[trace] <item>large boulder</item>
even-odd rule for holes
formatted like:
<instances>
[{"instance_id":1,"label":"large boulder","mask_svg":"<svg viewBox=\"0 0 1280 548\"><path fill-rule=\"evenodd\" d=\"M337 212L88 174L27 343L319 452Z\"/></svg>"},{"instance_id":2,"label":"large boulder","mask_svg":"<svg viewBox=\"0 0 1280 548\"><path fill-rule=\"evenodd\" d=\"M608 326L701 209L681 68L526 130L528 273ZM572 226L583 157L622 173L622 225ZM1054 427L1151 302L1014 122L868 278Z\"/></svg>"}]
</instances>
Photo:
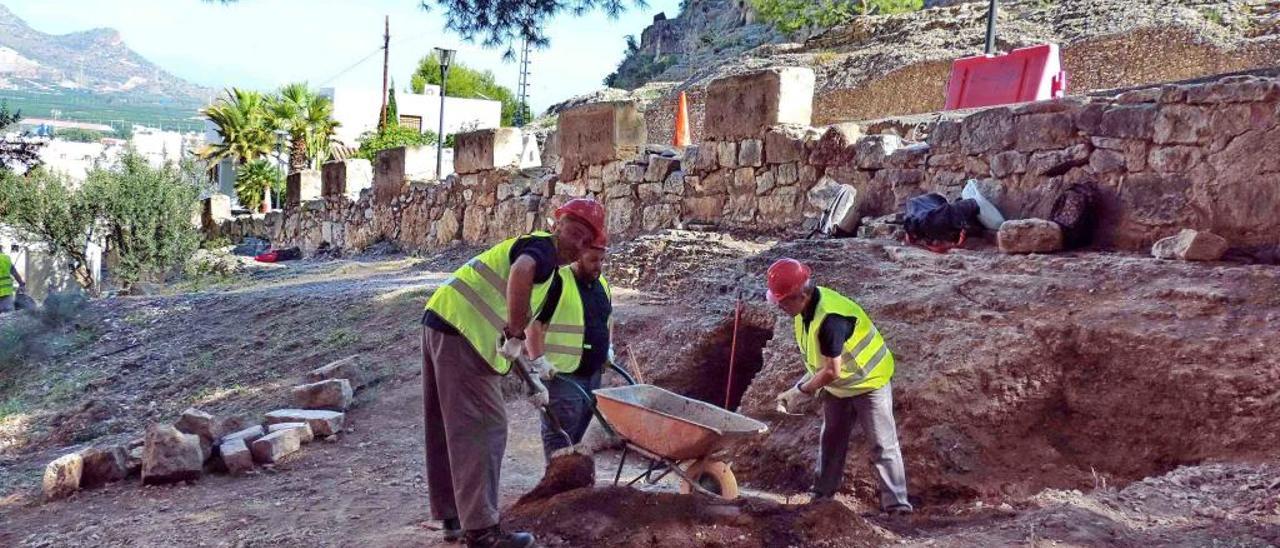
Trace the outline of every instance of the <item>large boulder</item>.
<instances>
[{"instance_id":1,"label":"large boulder","mask_svg":"<svg viewBox=\"0 0 1280 548\"><path fill-rule=\"evenodd\" d=\"M1218 261L1230 246L1226 239L1207 231L1199 231L1188 229L1183 229L1176 235L1159 240L1153 245L1152 254L1155 258L1166 259L1178 259L1192 261Z\"/></svg>"},{"instance_id":2,"label":"large boulder","mask_svg":"<svg viewBox=\"0 0 1280 548\"><path fill-rule=\"evenodd\" d=\"M203 459L207 459L211 456L212 448L217 442L221 434L221 427L217 418L210 414L196 408L188 408L182 414L178 421L174 425L180 432L199 436Z\"/></svg>"},{"instance_id":3,"label":"large boulder","mask_svg":"<svg viewBox=\"0 0 1280 548\"><path fill-rule=\"evenodd\" d=\"M142 466L142 479L144 484L160 484L194 480L201 476L204 459L200 436L183 433L173 426L163 425L152 425L147 431L143 453Z\"/></svg>"},{"instance_id":4,"label":"large boulder","mask_svg":"<svg viewBox=\"0 0 1280 548\"><path fill-rule=\"evenodd\" d=\"M336 434L342 430L345 418L344 413L325 410L282 409L267 413L264 420L268 425L289 422L307 422L316 436L326 437Z\"/></svg>"},{"instance_id":5,"label":"large boulder","mask_svg":"<svg viewBox=\"0 0 1280 548\"><path fill-rule=\"evenodd\" d=\"M129 474L129 455L125 447L117 445L112 446L96 447L85 450L81 453L83 460L83 471L80 483L81 487L88 488L98 487L108 483L125 479Z\"/></svg>"},{"instance_id":6,"label":"large boulder","mask_svg":"<svg viewBox=\"0 0 1280 548\"><path fill-rule=\"evenodd\" d=\"M269 432L272 433L282 430L294 428L299 430L300 438L301 443L306 444L314 440L314 434L309 424L305 422L288 422L272 424L268 428Z\"/></svg>"},{"instance_id":7,"label":"large boulder","mask_svg":"<svg viewBox=\"0 0 1280 548\"><path fill-rule=\"evenodd\" d=\"M261 463L275 463L280 459L300 449L302 434L299 428L287 428L269 434L253 442L250 448L254 461Z\"/></svg>"},{"instance_id":8,"label":"large boulder","mask_svg":"<svg viewBox=\"0 0 1280 548\"><path fill-rule=\"evenodd\" d=\"M242 474L252 470L254 467L254 460L251 451L243 438L236 438L228 441L224 441L220 446L219 451L223 464L229 474L236 475Z\"/></svg>"},{"instance_id":9,"label":"large boulder","mask_svg":"<svg viewBox=\"0 0 1280 548\"><path fill-rule=\"evenodd\" d=\"M345 410L351 405L353 398L353 392L350 382L346 379L332 379L298 386L292 389L292 398L295 405L304 409L325 409L339 411Z\"/></svg>"},{"instance_id":10,"label":"large boulder","mask_svg":"<svg viewBox=\"0 0 1280 548\"><path fill-rule=\"evenodd\" d=\"M78 453L71 453L58 458L47 465L43 477L43 490L46 497L52 499L62 498L72 494L80 488L83 470L83 457Z\"/></svg>"},{"instance_id":11,"label":"large boulder","mask_svg":"<svg viewBox=\"0 0 1280 548\"><path fill-rule=\"evenodd\" d=\"M1001 224L997 234L999 248L1002 252L1014 254L1033 253L1050 253L1063 249L1063 234L1060 226L1054 222L1041 219L1022 219L1007 221Z\"/></svg>"},{"instance_id":12,"label":"large boulder","mask_svg":"<svg viewBox=\"0 0 1280 548\"><path fill-rule=\"evenodd\" d=\"M314 383L332 379L347 379L353 389L361 388L372 381L361 360L359 355L354 355L333 362L309 372L306 377L308 382ZM457 231L454 230L448 234L452 236ZM453 215L450 210L446 214Z\"/></svg>"}]
</instances>

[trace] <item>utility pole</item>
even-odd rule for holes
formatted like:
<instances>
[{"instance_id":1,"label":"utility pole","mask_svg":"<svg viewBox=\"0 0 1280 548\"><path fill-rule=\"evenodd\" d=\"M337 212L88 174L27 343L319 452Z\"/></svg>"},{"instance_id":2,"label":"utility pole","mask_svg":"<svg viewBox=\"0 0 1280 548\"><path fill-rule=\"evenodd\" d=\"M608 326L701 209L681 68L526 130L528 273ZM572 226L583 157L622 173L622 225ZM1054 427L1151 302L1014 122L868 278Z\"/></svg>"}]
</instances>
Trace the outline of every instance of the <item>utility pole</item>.
<instances>
[{"instance_id":1,"label":"utility pole","mask_svg":"<svg viewBox=\"0 0 1280 548\"><path fill-rule=\"evenodd\" d=\"M530 53L530 44L527 38L522 42L523 44L517 88L518 99L517 100L517 108L514 118L514 125L517 127L522 127L529 121L525 119L525 110L528 103L528 97Z\"/></svg>"},{"instance_id":2,"label":"utility pole","mask_svg":"<svg viewBox=\"0 0 1280 548\"><path fill-rule=\"evenodd\" d=\"M389 54L389 16L384 16L384 58L382 84L382 97L380 114L379 131L385 130L387 123L388 76Z\"/></svg>"},{"instance_id":3,"label":"utility pole","mask_svg":"<svg viewBox=\"0 0 1280 548\"><path fill-rule=\"evenodd\" d=\"M995 48L997 9L997 0L990 0L987 19L985 50L985 55L993 55L995 52Z\"/></svg>"}]
</instances>

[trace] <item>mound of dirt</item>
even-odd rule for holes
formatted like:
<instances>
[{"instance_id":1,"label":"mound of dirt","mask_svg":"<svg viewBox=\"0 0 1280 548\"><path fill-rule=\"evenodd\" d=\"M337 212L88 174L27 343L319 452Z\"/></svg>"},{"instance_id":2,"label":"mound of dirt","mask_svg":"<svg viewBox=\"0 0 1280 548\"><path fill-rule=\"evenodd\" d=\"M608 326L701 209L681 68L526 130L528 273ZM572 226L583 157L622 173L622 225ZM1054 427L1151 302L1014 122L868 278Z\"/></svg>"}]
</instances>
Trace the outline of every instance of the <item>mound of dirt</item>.
<instances>
[{"instance_id":1,"label":"mound of dirt","mask_svg":"<svg viewBox=\"0 0 1280 548\"><path fill-rule=\"evenodd\" d=\"M597 489L580 489L538 502L514 507L504 516L508 527L533 531L545 545L633 547L670 546L724 546L747 547L782 546L840 546L847 547L878 546L890 540L890 535L867 522L841 503L829 500L803 506L785 505L760 499L746 498L733 501L715 501L704 497L642 491L624 487L608 487Z\"/></svg>"},{"instance_id":2,"label":"mound of dirt","mask_svg":"<svg viewBox=\"0 0 1280 548\"><path fill-rule=\"evenodd\" d=\"M516 506L520 506L544 500L559 494L573 490L592 486L595 482L595 463L591 456L578 453L554 456L549 463L543 478L531 491L523 496L517 501Z\"/></svg>"}]
</instances>

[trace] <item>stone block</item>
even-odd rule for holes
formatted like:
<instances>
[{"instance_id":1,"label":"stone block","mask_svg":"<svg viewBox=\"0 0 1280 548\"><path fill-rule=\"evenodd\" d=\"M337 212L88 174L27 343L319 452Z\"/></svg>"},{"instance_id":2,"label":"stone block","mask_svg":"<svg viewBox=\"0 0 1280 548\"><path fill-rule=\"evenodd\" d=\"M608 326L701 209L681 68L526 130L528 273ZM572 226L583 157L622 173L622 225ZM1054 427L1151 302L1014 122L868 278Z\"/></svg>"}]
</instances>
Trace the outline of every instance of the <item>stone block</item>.
<instances>
[{"instance_id":1,"label":"stone block","mask_svg":"<svg viewBox=\"0 0 1280 548\"><path fill-rule=\"evenodd\" d=\"M776 175L771 171L765 171L762 173L755 176L756 186L755 191L756 195L764 195L774 188L776 181Z\"/></svg>"},{"instance_id":2,"label":"stone block","mask_svg":"<svg viewBox=\"0 0 1280 548\"><path fill-rule=\"evenodd\" d=\"M223 194L213 194L203 200L202 204L201 225L207 230L212 227L220 225L223 221L228 220L233 218L231 211L231 197Z\"/></svg>"},{"instance_id":3,"label":"stone block","mask_svg":"<svg viewBox=\"0 0 1280 548\"><path fill-rule=\"evenodd\" d=\"M662 191L667 194L679 195L683 195L684 191L685 177L684 173L681 171L674 171L667 177L662 186Z\"/></svg>"},{"instance_id":4,"label":"stone block","mask_svg":"<svg viewBox=\"0 0 1280 548\"><path fill-rule=\"evenodd\" d=\"M46 466L43 477L42 486L45 497L49 499L59 499L70 495L79 490L83 472L83 459L80 453L70 453L52 461Z\"/></svg>"},{"instance_id":5,"label":"stone block","mask_svg":"<svg viewBox=\"0 0 1280 548\"><path fill-rule=\"evenodd\" d=\"M1015 150L1010 150L991 155L989 164L991 175L998 178L1006 177L1010 175L1024 173L1026 169L1027 158L1024 154Z\"/></svg>"},{"instance_id":6,"label":"stone block","mask_svg":"<svg viewBox=\"0 0 1280 548\"><path fill-rule=\"evenodd\" d=\"M753 194L755 189L755 169L748 167L735 169L731 194Z\"/></svg>"},{"instance_id":7,"label":"stone block","mask_svg":"<svg viewBox=\"0 0 1280 548\"><path fill-rule=\"evenodd\" d=\"M771 128L764 136L763 140L765 161L770 164L781 164L801 161L805 156L806 130L784 126Z\"/></svg>"},{"instance_id":8,"label":"stone block","mask_svg":"<svg viewBox=\"0 0 1280 548\"><path fill-rule=\"evenodd\" d=\"M638 198L641 204L651 204L658 203L661 199L663 192L663 187L662 183L649 182L637 185L637 192Z\"/></svg>"},{"instance_id":9,"label":"stone block","mask_svg":"<svg viewBox=\"0 0 1280 548\"><path fill-rule=\"evenodd\" d=\"M712 142L705 142L700 145L693 145L686 147L683 165L688 169L698 173L705 173L719 168L718 155L718 148L716 144Z\"/></svg>"},{"instance_id":10,"label":"stone block","mask_svg":"<svg viewBox=\"0 0 1280 548\"><path fill-rule=\"evenodd\" d=\"M730 169L737 167L737 143L732 141L722 141L716 143L717 160L721 168Z\"/></svg>"},{"instance_id":11,"label":"stone block","mask_svg":"<svg viewBox=\"0 0 1280 548\"><path fill-rule=\"evenodd\" d=\"M799 216L798 189L794 186L777 188L769 194L758 198L757 205L757 218L760 225L776 227L793 225Z\"/></svg>"},{"instance_id":12,"label":"stone block","mask_svg":"<svg viewBox=\"0 0 1280 548\"><path fill-rule=\"evenodd\" d=\"M1172 104L1162 106L1154 120L1153 127L1152 141L1157 144L1196 144L1206 140L1209 136L1210 125L1209 120L1209 111L1201 107L1189 105Z\"/></svg>"},{"instance_id":13,"label":"stone block","mask_svg":"<svg viewBox=\"0 0 1280 548\"><path fill-rule=\"evenodd\" d=\"M687 222L696 222L718 224L722 219L725 202L724 195L687 198L682 202L682 218Z\"/></svg>"},{"instance_id":14,"label":"stone block","mask_svg":"<svg viewBox=\"0 0 1280 548\"><path fill-rule=\"evenodd\" d=\"M998 246L1001 252L1013 254L1038 253L1048 253L1061 250L1063 246L1063 236L1061 228L1058 224L1051 221L1040 219L1022 219L1006 221L1001 225L997 233Z\"/></svg>"},{"instance_id":15,"label":"stone block","mask_svg":"<svg viewBox=\"0 0 1280 548\"><path fill-rule=\"evenodd\" d=\"M1126 167L1125 156L1123 153L1114 150L1104 149L1097 149L1091 154L1089 162L1089 169L1094 173L1100 174L1114 172L1122 170Z\"/></svg>"},{"instance_id":16,"label":"stone block","mask_svg":"<svg viewBox=\"0 0 1280 548\"><path fill-rule=\"evenodd\" d=\"M642 229L646 231L652 231L671 227L676 225L679 206L672 204L662 204L650 206L645 208L642 215Z\"/></svg>"},{"instance_id":17,"label":"stone block","mask_svg":"<svg viewBox=\"0 0 1280 548\"><path fill-rule=\"evenodd\" d=\"M668 175L680 167L680 162L678 159L655 155L650 155L648 164L644 178L645 182L655 182L660 183L664 181Z\"/></svg>"},{"instance_id":18,"label":"stone block","mask_svg":"<svg viewBox=\"0 0 1280 548\"><path fill-rule=\"evenodd\" d=\"M1076 127L1071 113L1065 112L1039 114L1019 116L1016 120L1015 130L1016 132L1017 150L1024 152L1030 152L1049 149L1057 149L1072 145L1075 141Z\"/></svg>"},{"instance_id":19,"label":"stone block","mask_svg":"<svg viewBox=\"0 0 1280 548\"><path fill-rule=\"evenodd\" d=\"M1189 171L1199 163L1203 157L1203 152L1199 147L1191 146L1157 146L1150 149L1147 164L1151 170L1161 173L1177 173Z\"/></svg>"},{"instance_id":20,"label":"stone block","mask_svg":"<svg viewBox=\"0 0 1280 548\"><path fill-rule=\"evenodd\" d=\"M889 154L885 165L890 167L905 168L918 168L923 167L926 163L931 149L927 143L913 143L913 144L901 147Z\"/></svg>"},{"instance_id":21,"label":"stone block","mask_svg":"<svg viewBox=\"0 0 1280 548\"><path fill-rule=\"evenodd\" d=\"M342 430L345 418L344 413L325 410L282 409L267 413L265 417L265 423L269 425L286 422L305 422L310 425L314 434L323 437L334 435Z\"/></svg>"},{"instance_id":22,"label":"stone block","mask_svg":"<svg viewBox=\"0 0 1280 548\"><path fill-rule=\"evenodd\" d=\"M290 391L295 406L305 409L325 409L337 411L344 411L351 405L353 398L353 390L350 383L346 378L332 379L296 386Z\"/></svg>"},{"instance_id":23,"label":"stone block","mask_svg":"<svg viewBox=\"0 0 1280 548\"><path fill-rule=\"evenodd\" d=\"M301 448L301 430L296 428L288 428L271 433L253 442L250 447L254 462L267 464L277 462L282 458L297 451Z\"/></svg>"},{"instance_id":24,"label":"stone block","mask_svg":"<svg viewBox=\"0 0 1280 548\"><path fill-rule=\"evenodd\" d=\"M195 408L188 408L174 424L175 428L184 433L199 436L203 457L207 460L211 454L212 448L222 434L220 421L212 415Z\"/></svg>"},{"instance_id":25,"label":"stone block","mask_svg":"<svg viewBox=\"0 0 1280 548\"><path fill-rule=\"evenodd\" d=\"M562 162L561 176L567 179L576 179L587 166L603 164L612 161L625 159L638 152L644 145L647 134L644 118L633 101L618 101L587 104L572 108L560 113L557 125L560 155Z\"/></svg>"},{"instance_id":26,"label":"stone block","mask_svg":"<svg viewBox=\"0 0 1280 548\"><path fill-rule=\"evenodd\" d=\"M623 168L622 175L622 181L634 184L639 183L644 181L647 173L647 166L638 164L628 164Z\"/></svg>"},{"instance_id":27,"label":"stone block","mask_svg":"<svg viewBox=\"0 0 1280 548\"><path fill-rule=\"evenodd\" d=\"M368 160L355 158L342 161L332 161L324 164L321 171L322 187L322 197L331 198L345 197L352 201L358 201L361 191L373 186L373 164Z\"/></svg>"},{"instance_id":28,"label":"stone block","mask_svg":"<svg viewBox=\"0 0 1280 548\"><path fill-rule=\"evenodd\" d=\"M80 481L80 486L84 488L95 488L108 483L125 479L129 474L129 456L125 447L117 445L91 448L81 452L83 463L83 471Z\"/></svg>"},{"instance_id":29,"label":"stone block","mask_svg":"<svg viewBox=\"0 0 1280 548\"><path fill-rule=\"evenodd\" d=\"M1183 229L1176 235L1159 240L1152 246L1152 255L1157 258L1164 259L1177 259L1191 261L1218 261L1230 246L1226 239L1207 231L1198 231L1190 229Z\"/></svg>"},{"instance_id":30,"label":"stone block","mask_svg":"<svg viewBox=\"0 0 1280 548\"><path fill-rule=\"evenodd\" d=\"M1090 145L1082 143L1062 150L1041 151L1033 153L1028 161L1027 171L1037 175L1052 177L1064 174L1072 168L1087 165L1089 161L1090 151Z\"/></svg>"},{"instance_id":31,"label":"stone block","mask_svg":"<svg viewBox=\"0 0 1280 548\"><path fill-rule=\"evenodd\" d=\"M1013 147L1015 141L1014 124L1014 116L1009 108L1001 107L979 111L964 118L960 123L960 142L962 151L966 154L979 154L988 152L1008 150ZM931 147L934 142L930 140Z\"/></svg>"},{"instance_id":32,"label":"stone block","mask_svg":"<svg viewBox=\"0 0 1280 548\"><path fill-rule=\"evenodd\" d=\"M236 475L244 474L254 469L254 459L247 443L245 439L237 438L222 442L219 448L219 452L223 465L229 474Z\"/></svg>"},{"instance_id":33,"label":"stone block","mask_svg":"<svg viewBox=\"0 0 1280 548\"><path fill-rule=\"evenodd\" d=\"M761 140L757 139L745 139L739 143L738 152L737 165L741 167L758 167L763 165L763 144Z\"/></svg>"},{"instance_id":34,"label":"stone block","mask_svg":"<svg viewBox=\"0 0 1280 548\"><path fill-rule=\"evenodd\" d=\"M456 173L463 174L475 173L486 170L515 168L519 165L524 145L522 131L518 128L505 127L493 129L487 129L456 134L455 141L454 169Z\"/></svg>"},{"instance_id":35,"label":"stone block","mask_svg":"<svg viewBox=\"0 0 1280 548\"><path fill-rule=\"evenodd\" d=\"M638 214L637 206L632 197L619 197L621 198L611 199L606 203L606 208L610 212L606 219L606 230L611 235L617 235L626 233L632 229L633 223Z\"/></svg>"},{"instance_id":36,"label":"stone block","mask_svg":"<svg viewBox=\"0 0 1280 548\"><path fill-rule=\"evenodd\" d=\"M621 161L613 161L602 166L601 175L602 186L607 186L619 182L622 178L622 174L624 163Z\"/></svg>"},{"instance_id":37,"label":"stone block","mask_svg":"<svg viewBox=\"0 0 1280 548\"><path fill-rule=\"evenodd\" d=\"M785 163L777 166L775 171L776 177L776 185L785 186L795 184L799 178L799 169L796 163Z\"/></svg>"},{"instance_id":38,"label":"stone block","mask_svg":"<svg viewBox=\"0 0 1280 548\"><path fill-rule=\"evenodd\" d=\"M827 128L816 142L812 151L809 156L809 163L822 166L851 165L856 161L856 142L862 135L862 127L855 123L843 123L833 125Z\"/></svg>"},{"instance_id":39,"label":"stone block","mask_svg":"<svg viewBox=\"0 0 1280 548\"><path fill-rule=\"evenodd\" d=\"M1110 137L1132 139L1149 139L1152 135L1152 131L1157 112L1157 107L1153 105L1141 104L1128 106L1118 106L1099 110L1100 114L1097 127L1094 131L1088 131L1088 128L1081 128L1087 132L1100 137ZM1091 105L1090 108L1100 107L1100 105Z\"/></svg>"},{"instance_id":40,"label":"stone block","mask_svg":"<svg viewBox=\"0 0 1280 548\"><path fill-rule=\"evenodd\" d=\"M147 430L143 452L141 477L144 484L160 484L199 479L201 475L205 458L201 445L201 436L183 433L173 426L163 425L152 425Z\"/></svg>"},{"instance_id":41,"label":"stone block","mask_svg":"<svg viewBox=\"0 0 1280 548\"><path fill-rule=\"evenodd\" d=\"M220 439L224 443L231 440L239 439L248 444L266 434L265 428L260 425L254 425L225 435Z\"/></svg>"},{"instance_id":42,"label":"stone block","mask_svg":"<svg viewBox=\"0 0 1280 548\"><path fill-rule=\"evenodd\" d=\"M289 173L286 179L286 207L295 207L306 201L322 198L322 179L320 171L312 169Z\"/></svg>"},{"instance_id":43,"label":"stone block","mask_svg":"<svg viewBox=\"0 0 1280 548\"><path fill-rule=\"evenodd\" d=\"M279 423L273 424L268 427L268 433L273 433L282 430L293 428L299 429L300 441L304 444L309 443L314 440L314 434L307 422L288 422L286 423Z\"/></svg>"},{"instance_id":44,"label":"stone block","mask_svg":"<svg viewBox=\"0 0 1280 548\"><path fill-rule=\"evenodd\" d=\"M399 196L407 184L406 173L406 157L407 153L405 146L383 150L378 152L373 164L373 184L372 189L374 203L378 205L388 205Z\"/></svg>"},{"instance_id":45,"label":"stone block","mask_svg":"<svg viewBox=\"0 0 1280 548\"><path fill-rule=\"evenodd\" d=\"M437 151L434 145L405 147L405 177L407 181L437 181L436 171L437 163Z\"/></svg>"},{"instance_id":46,"label":"stone block","mask_svg":"<svg viewBox=\"0 0 1280 548\"><path fill-rule=\"evenodd\" d=\"M858 139L855 144L857 167L864 169L880 169L885 167L888 157L902 146L902 139L895 135L870 135Z\"/></svg>"},{"instance_id":47,"label":"stone block","mask_svg":"<svg viewBox=\"0 0 1280 548\"><path fill-rule=\"evenodd\" d=\"M306 378L308 382L315 383L332 379L347 379L353 389L357 389L366 385L372 380L359 355L353 355L330 363L315 369L307 373ZM452 210L447 210L442 216L442 221L444 216L452 214Z\"/></svg>"},{"instance_id":48,"label":"stone block","mask_svg":"<svg viewBox=\"0 0 1280 548\"><path fill-rule=\"evenodd\" d=\"M705 103L706 109L702 133L709 139L735 140L762 136L769 127L782 124L811 125L812 107L816 76L809 68L788 67L767 69L718 79L708 84Z\"/></svg>"}]
</instances>

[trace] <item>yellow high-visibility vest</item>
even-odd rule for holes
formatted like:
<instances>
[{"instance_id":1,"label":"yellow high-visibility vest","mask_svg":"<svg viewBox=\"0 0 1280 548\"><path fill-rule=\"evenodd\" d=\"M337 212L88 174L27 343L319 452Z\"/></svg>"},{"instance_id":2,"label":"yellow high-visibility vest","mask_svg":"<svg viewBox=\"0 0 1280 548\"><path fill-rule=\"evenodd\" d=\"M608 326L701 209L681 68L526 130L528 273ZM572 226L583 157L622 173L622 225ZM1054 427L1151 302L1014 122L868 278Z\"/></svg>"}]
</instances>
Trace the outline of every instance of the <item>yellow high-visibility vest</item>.
<instances>
[{"instance_id":1,"label":"yellow high-visibility vest","mask_svg":"<svg viewBox=\"0 0 1280 548\"><path fill-rule=\"evenodd\" d=\"M0 298L11 296L15 293L14 287L15 283L11 273L12 269L12 261L8 255L0 252Z\"/></svg>"},{"instance_id":2,"label":"yellow high-visibility vest","mask_svg":"<svg viewBox=\"0 0 1280 548\"><path fill-rule=\"evenodd\" d=\"M434 312L460 332L473 348L497 373L506 374L510 369L510 362L498 354L497 347L508 313L506 297L507 281L511 268L510 251L516 242L533 237L550 237L545 231L533 233L506 240L475 257L454 272L433 294L427 302L426 308ZM534 312L540 308L553 278L548 278L547 282L533 284L529 309Z\"/></svg>"},{"instance_id":3,"label":"yellow high-visibility vest","mask_svg":"<svg viewBox=\"0 0 1280 548\"><path fill-rule=\"evenodd\" d=\"M549 323L546 325L545 356L559 373L572 373L579 368L584 350L588 346L585 342L585 312L575 275L570 266L564 266L559 269L558 274L562 282L560 297ZM611 293L607 282L602 275L599 280L611 300ZM549 302L543 306L550 306Z\"/></svg>"},{"instance_id":4,"label":"yellow high-visibility vest","mask_svg":"<svg viewBox=\"0 0 1280 548\"><path fill-rule=\"evenodd\" d=\"M874 324L858 304L835 291L824 287L817 287L819 301L812 320L806 326L802 314L794 316L794 326L797 343L805 358L806 370L815 375L820 367L821 352L818 337L821 326L827 315L834 314L854 318L856 322L853 333L845 342L841 358L841 366L837 379L823 388L835 397L851 397L872 391L888 384L894 372L894 358Z\"/></svg>"}]
</instances>

